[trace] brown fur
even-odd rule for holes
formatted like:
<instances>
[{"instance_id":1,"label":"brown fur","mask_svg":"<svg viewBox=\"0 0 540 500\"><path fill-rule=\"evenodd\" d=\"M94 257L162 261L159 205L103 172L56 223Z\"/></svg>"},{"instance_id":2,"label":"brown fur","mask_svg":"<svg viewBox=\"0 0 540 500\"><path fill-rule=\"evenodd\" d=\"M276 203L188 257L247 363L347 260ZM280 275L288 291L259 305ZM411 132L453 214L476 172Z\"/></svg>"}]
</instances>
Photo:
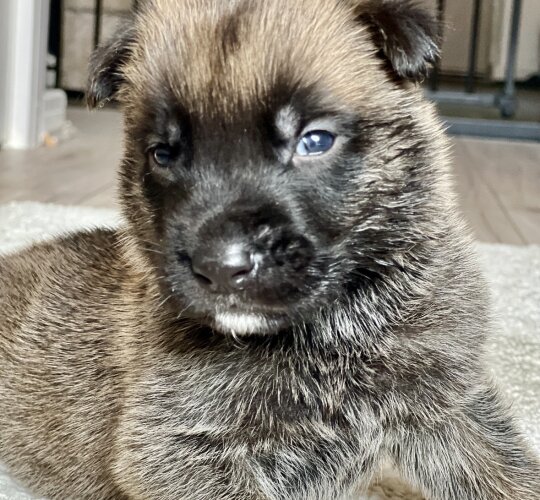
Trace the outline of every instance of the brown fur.
<instances>
[{"instance_id":1,"label":"brown fur","mask_svg":"<svg viewBox=\"0 0 540 500\"><path fill-rule=\"evenodd\" d=\"M436 54L436 32L425 13L408 2L316 0L153 0L94 57L88 94L91 106L117 96L126 115L126 155L121 167L121 201L127 227L117 231L99 230L70 235L0 259L0 458L29 488L52 499L332 500L367 486L383 460L389 459L407 479L435 500L539 500L540 466L522 440L483 367L483 341L489 330L488 300L466 233L459 219L449 179L446 140L431 105L423 101L420 90L403 78L418 78ZM331 217L337 252L345 252L323 278L337 291L320 299L317 310L283 334L237 339L214 331L183 314L182 300L173 297L163 273L163 215L173 208L150 194L146 154L141 144L154 130L147 131L156 102L181 103L180 114L192 116L195 143L191 164L200 165L205 152L219 151L222 164L232 161L235 147L247 152L256 141L253 117L261 103L270 106L296 88L316 90L316 103L361 118L361 168L342 186L339 204L323 204L315 218ZM219 190L211 185L218 174L212 172L188 194L193 200L211 194L215 212L235 190L225 179ZM338 271L344 265L354 266L353 290L342 293ZM159 180L164 189L173 189L177 178L169 171ZM235 180L248 183L249 158ZM234 129L234 147L218 148Z\"/></svg>"}]
</instances>

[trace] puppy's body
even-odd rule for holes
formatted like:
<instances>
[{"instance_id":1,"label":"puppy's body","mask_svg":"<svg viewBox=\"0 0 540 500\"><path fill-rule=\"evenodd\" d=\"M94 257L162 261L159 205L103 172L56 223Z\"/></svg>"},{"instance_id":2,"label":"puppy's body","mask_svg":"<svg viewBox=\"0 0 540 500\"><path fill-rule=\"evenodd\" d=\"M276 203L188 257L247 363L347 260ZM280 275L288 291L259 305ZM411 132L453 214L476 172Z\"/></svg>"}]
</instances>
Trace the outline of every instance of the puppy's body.
<instances>
[{"instance_id":1,"label":"puppy's body","mask_svg":"<svg viewBox=\"0 0 540 500\"><path fill-rule=\"evenodd\" d=\"M50 498L124 498L149 498L334 499L369 483L382 458L396 454L407 459L407 440L419 459L429 462L440 445L455 459L471 444L482 451L484 461L496 450L508 456L499 469L491 468L482 493L467 497L465 479L479 464L464 455L461 474L433 477L445 495L435 498L526 498L526 485L535 478L517 467L506 496L497 496L501 476L516 466L514 434L507 422L481 422L492 408L499 410L494 393L489 401L484 398L490 384L476 363L486 319L481 302L483 286L464 254L452 263L444 250L433 286L445 297L444 303L436 295L380 339L382 315L356 304L356 310L335 310L297 338L248 339L239 344L231 338L194 331L192 326L163 311L159 295L148 276L135 271L120 250L122 239L114 232L97 231L38 246L2 261L1 291L11 335L2 330L1 452L16 476ZM479 426L474 435L459 435L459 427L474 422ZM484 437L481 426L490 424L502 434ZM453 315L455 338L448 339L448 314ZM463 311L462 294L478 297ZM522 454L520 468L527 464L527 454ZM463 276L474 278L464 288Z\"/></svg>"},{"instance_id":2,"label":"puppy's body","mask_svg":"<svg viewBox=\"0 0 540 500\"><path fill-rule=\"evenodd\" d=\"M482 367L482 345L489 326L487 298L448 187L445 141L431 109L403 79L419 72L433 50L425 15L387 2L236 2L155 0L98 57L89 95L95 103L119 91L126 110L126 158L122 166L121 196L128 227L119 232L95 231L36 246L0 262L0 302L6 319L0 324L0 457L23 482L51 498L127 499L332 500L366 487L383 460L388 459L431 498L443 500L539 499L539 466L521 440ZM223 289L215 288L216 268L203 267L216 247L228 252L249 240L258 267ZM335 131L335 148L323 156L301 157L287 146L309 122ZM389 18L407 28L388 31ZM374 53L378 47L386 54L383 64Z\"/></svg>"},{"instance_id":3,"label":"puppy's body","mask_svg":"<svg viewBox=\"0 0 540 500\"><path fill-rule=\"evenodd\" d=\"M2 460L7 460L14 473L38 492L52 498L113 498L109 466L114 435L114 415L118 414L122 387L118 362L113 347L114 337L130 326L128 316L129 305L122 292L125 275L119 264L115 235L99 231L92 234L77 235L3 259L0 265L0 300L2 304L3 322L0 338L0 378L1 382L0 445Z\"/></svg>"}]
</instances>

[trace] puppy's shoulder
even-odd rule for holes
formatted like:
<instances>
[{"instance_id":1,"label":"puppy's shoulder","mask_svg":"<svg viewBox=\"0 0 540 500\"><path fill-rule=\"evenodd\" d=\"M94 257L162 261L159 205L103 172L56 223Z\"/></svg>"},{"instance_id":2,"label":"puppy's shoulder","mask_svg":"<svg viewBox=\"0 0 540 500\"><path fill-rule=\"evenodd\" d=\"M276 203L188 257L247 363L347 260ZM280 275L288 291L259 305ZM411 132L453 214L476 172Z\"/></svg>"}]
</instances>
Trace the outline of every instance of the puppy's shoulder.
<instances>
[{"instance_id":1,"label":"puppy's shoulder","mask_svg":"<svg viewBox=\"0 0 540 500\"><path fill-rule=\"evenodd\" d=\"M96 279L100 275L112 275L119 266L119 231L111 229L95 229L65 234L54 239L36 243L13 254L0 256L0 294L19 288L33 288L39 283L50 280L61 282L76 278Z\"/></svg>"}]
</instances>

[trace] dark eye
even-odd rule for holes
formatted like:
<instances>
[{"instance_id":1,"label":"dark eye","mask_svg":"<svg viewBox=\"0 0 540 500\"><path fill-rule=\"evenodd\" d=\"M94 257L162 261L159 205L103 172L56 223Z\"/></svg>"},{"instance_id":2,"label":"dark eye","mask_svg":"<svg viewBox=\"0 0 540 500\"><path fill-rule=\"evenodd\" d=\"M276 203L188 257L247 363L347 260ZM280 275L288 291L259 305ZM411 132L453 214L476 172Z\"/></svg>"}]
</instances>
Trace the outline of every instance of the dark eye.
<instances>
[{"instance_id":1,"label":"dark eye","mask_svg":"<svg viewBox=\"0 0 540 500\"><path fill-rule=\"evenodd\" d=\"M163 167L168 167L174 160L174 154L171 147L166 145L161 145L154 148L152 154L154 161L159 165Z\"/></svg>"},{"instance_id":2,"label":"dark eye","mask_svg":"<svg viewBox=\"0 0 540 500\"><path fill-rule=\"evenodd\" d=\"M320 155L330 150L333 146L335 141L335 137L332 133L325 131L312 131L303 136L297 146L296 154L300 156L311 156Z\"/></svg>"}]
</instances>

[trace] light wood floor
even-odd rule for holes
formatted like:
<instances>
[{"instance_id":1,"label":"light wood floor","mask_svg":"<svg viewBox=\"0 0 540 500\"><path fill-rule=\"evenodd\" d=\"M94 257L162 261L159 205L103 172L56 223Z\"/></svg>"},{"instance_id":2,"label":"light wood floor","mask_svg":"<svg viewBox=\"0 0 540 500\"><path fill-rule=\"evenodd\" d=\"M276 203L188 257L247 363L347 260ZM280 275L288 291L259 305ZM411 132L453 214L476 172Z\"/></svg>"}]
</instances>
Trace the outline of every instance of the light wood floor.
<instances>
[{"instance_id":1,"label":"light wood floor","mask_svg":"<svg viewBox=\"0 0 540 500\"><path fill-rule=\"evenodd\" d=\"M105 207L115 207L115 166L121 157L121 116L116 110L103 110L91 113L79 108L70 108L68 117L75 125L77 131L73 137L50 149L43 148L30 152L0 151L0 203L27 200L65 204L74 204ZM520 245L533 243L540 244L540 144L481 140L468 138L455 138L453 142L455 174L463 211L478 239L485 242L496 242Z\"/></svg>"}]
</instances>

